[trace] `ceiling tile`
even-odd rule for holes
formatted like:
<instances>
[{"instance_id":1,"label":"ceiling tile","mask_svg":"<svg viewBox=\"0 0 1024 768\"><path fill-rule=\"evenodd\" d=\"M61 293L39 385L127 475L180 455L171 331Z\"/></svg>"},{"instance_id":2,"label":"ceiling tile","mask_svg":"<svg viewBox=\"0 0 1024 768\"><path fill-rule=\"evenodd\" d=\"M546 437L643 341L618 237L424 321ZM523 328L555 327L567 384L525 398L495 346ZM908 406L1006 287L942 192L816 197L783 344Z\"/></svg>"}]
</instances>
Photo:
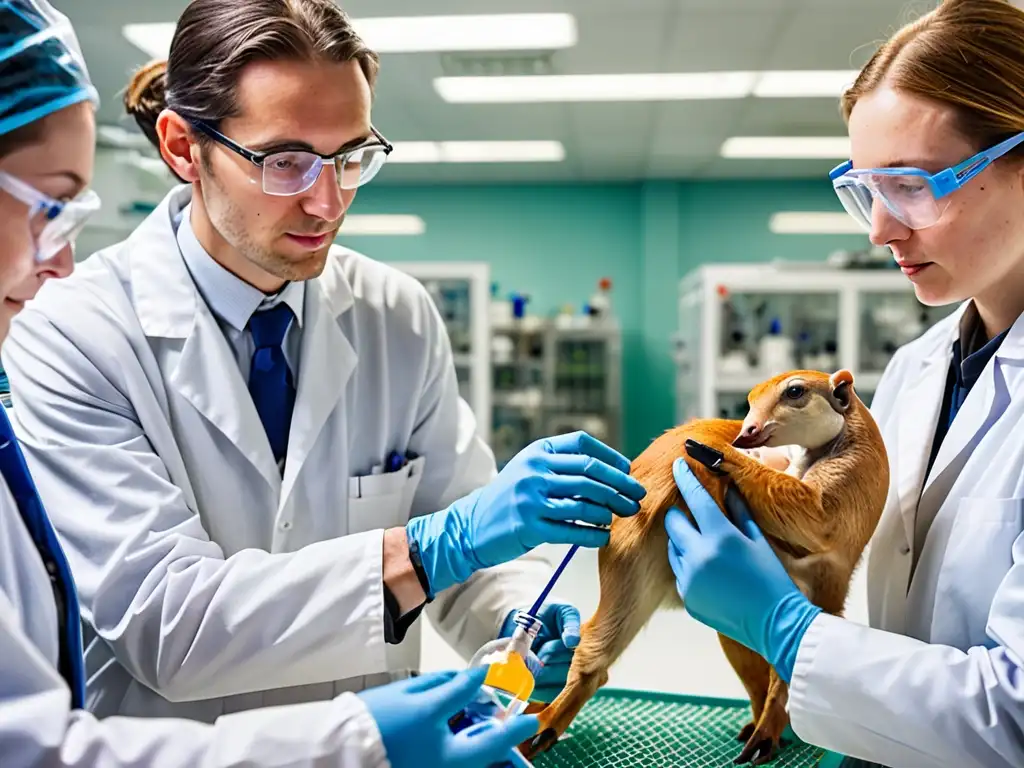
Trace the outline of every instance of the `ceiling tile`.
<instances>
[{"instance_id":1,"label":"ceiling tile","mask_svg":"<svg viewBox=\"0 0 1024 768\"><path fill-rule=\"evenodd\" d=\"M765 61L765 68L778 70L799 69L858 69L864 65L879 43L886 39L909 19L903 3L890 0L861 0L835 5L829 0L816 0L799 12L789 14L785 24L779 27L770 43L770 53Z\"/></svg>"},{"instance_id":2,"label":"ceiling tile","mask_svg":"<svg viewBox=\"0 0 1024 768\"><path fill-rule=\"evenodd\" d=\"M785 25L785 13L774 3L762 3L756 8L678 9L665 20L671 31L662 62L663 71L719 71L760 69L772 48L772 33Z\"/></svg>"},{"instance_id":3,"label":"ceiling tile","mask_svg":"<svg viewBox=\"0 0 1024 768\"><path fill-rule=\"evenodd\" d=\"M660 71L663 52L670 41L665 22L666 12L656 12L634 7L627 14L620 9L613 13L589 11L578 19L579 41L577 46L556 52L553 57L554 73L559 74L624 73L644 73Z\"/></svg>"},{"instance_id":4,"label":"ceiling tile","mask_svg":"<svg viewBox=\"0 0 1024 768\"><path fill-rule=\"evenodd\" d=\"M731 128L733 135L752 136L823 136L846 135L846 129L839 110L839 100L828 98L802 99L760 99L752 98L746 101L746 107Z\"/></svg>"}]
</instances>

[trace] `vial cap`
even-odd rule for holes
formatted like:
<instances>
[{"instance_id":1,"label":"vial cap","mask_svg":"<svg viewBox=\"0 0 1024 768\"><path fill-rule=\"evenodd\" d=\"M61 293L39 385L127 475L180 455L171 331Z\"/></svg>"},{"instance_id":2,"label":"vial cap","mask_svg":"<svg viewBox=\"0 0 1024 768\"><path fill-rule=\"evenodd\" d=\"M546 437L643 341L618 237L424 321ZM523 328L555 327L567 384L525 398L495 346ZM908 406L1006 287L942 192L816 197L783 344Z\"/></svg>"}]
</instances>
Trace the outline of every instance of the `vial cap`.
<instances>
[{"instance_id":1,"label":"vial cap","mask_svg":"<svg viewBox=\"0 0 1024 768\"><path fill-rule=\"evenodd\" d=\"M542 623L540 619L524 611L519 611L514 618L514 623L525 630L534 639L539 633L542 627Z\"/></svg>"}]
</instances>

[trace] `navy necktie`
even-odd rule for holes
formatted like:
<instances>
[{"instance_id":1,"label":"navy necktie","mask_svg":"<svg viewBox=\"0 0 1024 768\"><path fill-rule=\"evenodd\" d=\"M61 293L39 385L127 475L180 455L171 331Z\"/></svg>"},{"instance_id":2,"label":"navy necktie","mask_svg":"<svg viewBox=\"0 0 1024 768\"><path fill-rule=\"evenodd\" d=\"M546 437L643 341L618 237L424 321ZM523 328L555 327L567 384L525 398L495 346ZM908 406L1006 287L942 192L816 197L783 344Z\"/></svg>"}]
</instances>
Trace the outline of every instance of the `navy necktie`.
<instances>
[{"instance_id":1,"label":"navy necktie","mask_svg":"<svg viewBox=\"0 0 1024 768\"><path fill-rule=\"evenodd\" d=\"M288 437L296 393L294 382L282 346L286 332L294 316L288 305L283 302L270 309L253 313L248 324L255 346L249 377L249 390L269 440L276 461L280 464L287 454Z\"/></svg>"},{"instance_id":2,"label":"navy necktie","mask_svg":"<svg viewBox=\"0 0 1024 768\"><path fill-rule=\"evenodd\" d=\"M59 637L59 671L69 686L73 708L82 709L85 705L85 678L80 613L77 592L67 561L44 509L4 408L0 405L0 471L49 575L56 605Z\"/></svg>"}]
</instances>

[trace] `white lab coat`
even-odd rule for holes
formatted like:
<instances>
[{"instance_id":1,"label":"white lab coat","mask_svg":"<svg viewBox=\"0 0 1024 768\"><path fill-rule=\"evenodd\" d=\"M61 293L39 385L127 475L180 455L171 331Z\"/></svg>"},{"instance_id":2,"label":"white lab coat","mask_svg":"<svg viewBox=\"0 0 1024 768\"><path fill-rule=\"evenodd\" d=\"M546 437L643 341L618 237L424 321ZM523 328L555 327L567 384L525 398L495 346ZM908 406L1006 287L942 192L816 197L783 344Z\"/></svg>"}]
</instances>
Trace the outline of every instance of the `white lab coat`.
<instances>
[{"instance_id":1,"label":"white lab coat","mask_svg":"<svg viewBox=\"0 0 1024 768\"><path fill-rule=\"evenodd\" d=\"M332 701L273 708L225 716L212 725L185 720L109 718L100 722L89 712L71 709L71 693L57 670L59 646L57 612L48 575L6 484L0 478L0 764L7 768L43 766L50 768L196 768L385 768L389 766L376 724L358 697L349 692Z\"/></svg>"},{"instance_id":2,"label":"white lab coat","mask_svg":"<svg viewBox=\"0 0 1024 768\"><path fill-rule=\"evenodd\" d=\"M870 548L867 579L870 629L832 616L820 616L811 624L798 653L788 702L794 731L803 739L835 751L896 768L1007 768L1024 766L1024 439L1024 317L1018 319L964 402L943 443L929 477L924 476L942 400L954 342L965 306L896 353L880 383L871 407L889 451L891 482L887 504ZM911 579L916 514L935 514Z\"/></svg>"},{"instance_id":3,"label":"white lab coat","mask_svg":"<svg viewBox=\"0 0 1024 768\"><path fill-rule=\"evenodd\" d=\"M307 284L296 400L283 479L234 355L185 268L170 222L191 199L190 187L177 187L126 241L91 256L67 280L50 282L16 320L2 354L15 402L13 423L78 583L86 628L89 709L97 713L187 717L208 722L224 713L277 704L322 700L404 676L420 665L420 621L399 645L385 644L383 632L382 529L404 525L411 515L433 512L494 478L494 456L476 434L473 414L460 397L445 325L424 288L412 277L346 249L334 247L322 275ZM427 610L440 633L467 658L496 633L508 610L529 605L551 573L551 563L537 554L480 573L442 594ZM399 472L379 474L373 471L393 449L419 455Z\"/></svg>"}]
</instances>

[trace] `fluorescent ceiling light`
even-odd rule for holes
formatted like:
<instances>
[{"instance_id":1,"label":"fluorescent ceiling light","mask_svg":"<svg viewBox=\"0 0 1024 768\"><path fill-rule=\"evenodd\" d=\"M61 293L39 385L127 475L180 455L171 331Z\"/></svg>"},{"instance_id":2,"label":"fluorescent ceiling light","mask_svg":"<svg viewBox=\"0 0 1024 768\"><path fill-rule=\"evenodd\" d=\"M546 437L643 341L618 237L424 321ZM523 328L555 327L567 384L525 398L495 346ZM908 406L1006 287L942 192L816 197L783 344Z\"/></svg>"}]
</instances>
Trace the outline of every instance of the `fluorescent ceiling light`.
<instances>
[{"instance_id":1,"label":"fluorescent ceiling light","mask_svg":"<svg viewBox=\"0 0 1024 768\"><path fill-rule=\"evenodd\" d=\"M339 233L340 237L355 235L421 235L425 230L425 222L421 217L409 214L352 214L346 216Z\"/></svg>"},{"instance_id":2,"label":"fluorescent ceiling light","mask_svg":"<svg viewBox=\"0 0 1024 768\"><path fill-rule=\"evenodd\" d=\"M443 100L452 103L496 103L646 101L739 98L749 95L756 78L756 72L725 72L697 73L606 74L572 75L440 77L434 80L435 89Z\"/></svg>"},{"instance_id":3,"label":"fluorescent ceiling light","mask_svg":"<svg viewBox=\"0 0 1024 768\"><path fill-rule=\"evenodd\" d=\"M763 159L829 159L844 160L850 158L850 141L848 137L733 137L724 142L720 151L721 157L732 158Z\"/></svg>"},{"instance_id":4,"label":"fluorescent ceiling light","mask_svg":"<svg viewBox=\"0 0 1024 768\"><path fill-rule=\"evenodd\" d=\"M754 96L766 98L797 98L816 97L839 98L847 87L853 84L859 74L857 70L828 71L801 71L769 71L761 73L753 90Z\"/></svg>"},{"instance_id":5,"label":"fluorescent ceiling light","mask_svg":"<svg viewBox=\"0 0 1024 768\"><path fill-rule=\"evenodd\" d=\"M561 13L534 13L530 14L506 14L391 17L352 19L353 27L368 46L379 53L402 53L501 50L549 50L573 47L577 42L577 29L573 15ZM131 43L153 58L167 58L175 28L175 22L130 24L123 26L123 35Z\"/></svg>"},{"instance_id":6,"label":"fluorescent ceiling light","mask_svg":"<svg viewBox=\"0 0 1024 768\"><path fill-rule=\"evenodd\" d=\"M776 234L815 234L820 235L843 234L853 234L866 235L863 229L848 213L818 212L781 212L773 214L769 223L769 230Z\"/></svg>"},{"instance_id":7,"label":"fluorescent ceiling light","mask_svg":"<svg viewBox=\"0 0 1024 768\"><path fill-rule=\"evenodd\" d=\"M395 142L395 148L388 162L403 163L478 163L501 162L559 162L565 159L565 149L559 141L449 141L445 142Z\"/></svg>"},{"instance_id":8,"label":"fluorescent ceiling light","mask_svg":"<svg viewBox=\"0 0 1024 768\"><path fill-rule=\"evenodd\" d=\"M434 80L435 89L444 100L453 103L493 103L635 101L744 98L751 95L762 97L819 97L838 98L857 75L857 71L804 71L732 72L711 72L567 75L442 77Z\"/></svg>"}]
</instances>

